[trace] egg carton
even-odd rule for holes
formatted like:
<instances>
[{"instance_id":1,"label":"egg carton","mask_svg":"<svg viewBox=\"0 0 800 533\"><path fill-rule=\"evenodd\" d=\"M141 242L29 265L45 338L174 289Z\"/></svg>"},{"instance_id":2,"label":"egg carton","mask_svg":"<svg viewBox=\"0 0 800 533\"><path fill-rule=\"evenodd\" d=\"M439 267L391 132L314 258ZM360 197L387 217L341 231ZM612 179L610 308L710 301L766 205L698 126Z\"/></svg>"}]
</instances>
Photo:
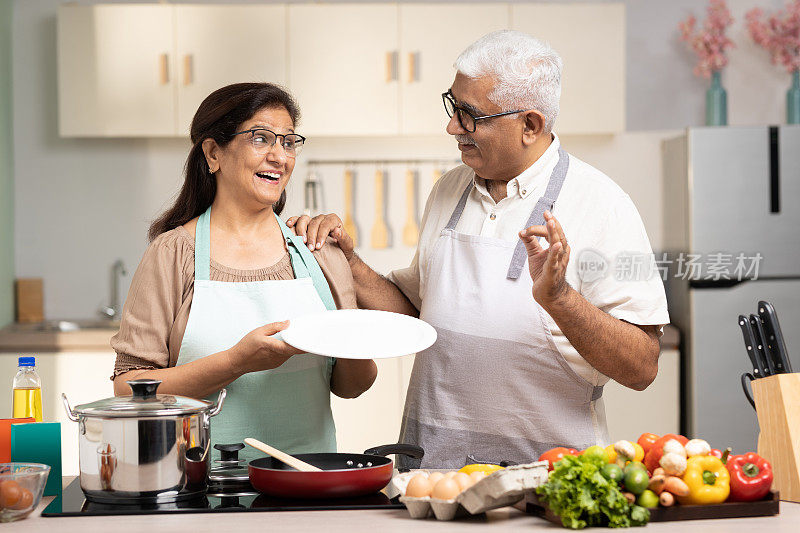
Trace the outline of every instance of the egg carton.
<instances>
[{"instance_id":1,"label":"egg carton","mask_svg":"<svg viewBox=\"0 0 800 533\"><path fill-rule=\"evenodd\" d=\"M543 461L524 465L516 465L494 472L462 492L454 499L444 500L427 497L413 497L401 496L400 500L407 508L412 518L423 519L432 515L439 520L449 520L469 514L479 514L490 510L512 505L522 500L527 492L531 491L546 481L548 476L548 462ZM403 494L412 476L420 473L420 470L397 475L390 484L391 490Z\"/></svg>"}]
</instances>

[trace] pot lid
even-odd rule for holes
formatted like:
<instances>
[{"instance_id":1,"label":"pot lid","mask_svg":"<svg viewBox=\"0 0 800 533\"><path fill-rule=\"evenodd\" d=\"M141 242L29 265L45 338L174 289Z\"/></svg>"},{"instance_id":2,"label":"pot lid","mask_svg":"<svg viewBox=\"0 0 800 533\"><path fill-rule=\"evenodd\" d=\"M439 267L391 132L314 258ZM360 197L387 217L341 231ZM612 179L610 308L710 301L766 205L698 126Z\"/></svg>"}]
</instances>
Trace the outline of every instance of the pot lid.
<instances>
[{"instance_id":1,"label":"pot lid","mask_svg":"<svg viewBox=\"0 0 800 533\"><path fill-rule=\"evenodd\" d=\"M128 418L184 415L198 413L209 410L211 402L181 396L155 393L162 380L144 379L125 381L132 389L132 396L111 397L93 402L76 406L72 411L76 414L88 417L106 417L115 418L124 417Z\"/></svg>"}]
</instances>

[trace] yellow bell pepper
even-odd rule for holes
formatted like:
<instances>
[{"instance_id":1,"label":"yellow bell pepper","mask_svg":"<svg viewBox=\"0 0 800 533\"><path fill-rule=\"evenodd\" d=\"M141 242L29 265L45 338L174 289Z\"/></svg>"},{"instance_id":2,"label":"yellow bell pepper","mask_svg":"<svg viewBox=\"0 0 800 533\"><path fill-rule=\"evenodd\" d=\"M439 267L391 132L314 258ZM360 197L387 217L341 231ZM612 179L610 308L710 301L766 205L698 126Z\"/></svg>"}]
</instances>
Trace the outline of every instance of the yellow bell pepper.
<instances>
[{"instance_id":1,"label":"yellow bell pepper","mask_svg":"<svg viewBox=\"0 0 800 533\"><path fill-rule=\"evenodd\" d=\"M635 455L632 461L639 462L644 460L645 453L641 445L631 441L627 441L634 445ZM614 444L611 444L604 449L609 457L609 463L615 463L617 459L617 453L614 448Z\"/></svg>"},{"instance_id":2,"label":"yellow bell pepper","mask_svg":"<svg viewBox=\"0 0 800 533\"><path fill-rule=\"evenodd\" d=\"M488 475L498 470L504 469L504 467L498 465L492 464L472 464L464 466L458 472L467 474L468 475L474 472L479 471L486 473Z\"/></svg>"},{"instance_id":3,"label":"yellow bell pepper","mask_svg":"<svg viewBox=\"0 0 800 533\"><path fill-rule=\"evenodd\" d=\"M710 455L690 457L687 461L687 468L682 478L689 488L689 495L677 498L681 504L716 504L724 502L730 493L730 475L724 463L718 458Z\"/></svg>"}]
</instances>

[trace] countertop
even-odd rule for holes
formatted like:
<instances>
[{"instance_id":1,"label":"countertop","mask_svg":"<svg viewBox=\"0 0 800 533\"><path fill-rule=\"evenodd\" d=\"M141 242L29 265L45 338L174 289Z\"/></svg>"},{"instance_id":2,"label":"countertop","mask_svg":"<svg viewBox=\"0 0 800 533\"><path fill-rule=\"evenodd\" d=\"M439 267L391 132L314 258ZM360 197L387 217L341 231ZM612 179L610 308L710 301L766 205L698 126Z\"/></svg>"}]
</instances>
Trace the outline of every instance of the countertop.
<instances>
[{"instance_id":1,"label":"countertop","mask_svg":"<svg viewBox=\"0 0 800 533\"><path fill-rule=\"evenodd\" d=\"M16 324L12 324L0 330L0 352L28 352L32 351L47 352L72 351L111 351L110 342L111 337L117 332L117 328L103 328L85 329L74 331L36 331L34 327L29 328ZM670 324L664 327L664 334L660 340L662 350L678 350L680 339L680 334L678 329Z\"/></svg>"},{"instance_id":2,"label":"countertop","mask_svg":"<svg viewBox=\"0 0 800 533\"><path fill-rule=\"evenodd\" d=\"M154 533L166 532L185 533L189 531L324 531L328 533L351 533L355 531L375 531L404 533L426 531L441 533L471 530L512 531L529 532L533 530L570 531L511 507L491 511L483 515L441 523L434 519L412 520L405 510L314 511L282 512L256 512L205 514L109 516L44 518L38 515L53 498L46 497L35 512L26 519L4 527L17 533L34 532L52 533L111 531L118 533L147 531ZM712 533L767 531L772 532L797 532L800 519L800 503L780 502L780 515L768 517L651 523L645 531L689 531ZM64 477L64 486L74 478Z\"/></svg>"}]
</instances>

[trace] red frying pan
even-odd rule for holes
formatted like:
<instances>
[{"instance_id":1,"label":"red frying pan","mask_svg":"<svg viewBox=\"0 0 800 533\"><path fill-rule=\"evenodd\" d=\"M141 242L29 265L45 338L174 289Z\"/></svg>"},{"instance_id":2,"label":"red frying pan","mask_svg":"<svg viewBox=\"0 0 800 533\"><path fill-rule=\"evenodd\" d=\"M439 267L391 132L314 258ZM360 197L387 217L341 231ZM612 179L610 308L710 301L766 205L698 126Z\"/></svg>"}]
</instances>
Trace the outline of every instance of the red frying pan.
<instances>
[{"instance_id":1,"label":"red frying pan","mask_svg":"<svg viewBox=\"0 0 800 533\"><path fill-rule=\"evenodd\" d=\"M253 487L259 491L268 495L286 498L314 498L353 497L371 494L380 490L388 484L392 477L393 469L393 461L384 455L403 454L415 458L422 458L424 453L421 447L405 444L391 444L366 450L364 454L330 453L301 454L292 456L322 470L309 472L296 470L273 457L266 457L253 460L248 465L249 478Z\"/></svg>"}]
</instances>

